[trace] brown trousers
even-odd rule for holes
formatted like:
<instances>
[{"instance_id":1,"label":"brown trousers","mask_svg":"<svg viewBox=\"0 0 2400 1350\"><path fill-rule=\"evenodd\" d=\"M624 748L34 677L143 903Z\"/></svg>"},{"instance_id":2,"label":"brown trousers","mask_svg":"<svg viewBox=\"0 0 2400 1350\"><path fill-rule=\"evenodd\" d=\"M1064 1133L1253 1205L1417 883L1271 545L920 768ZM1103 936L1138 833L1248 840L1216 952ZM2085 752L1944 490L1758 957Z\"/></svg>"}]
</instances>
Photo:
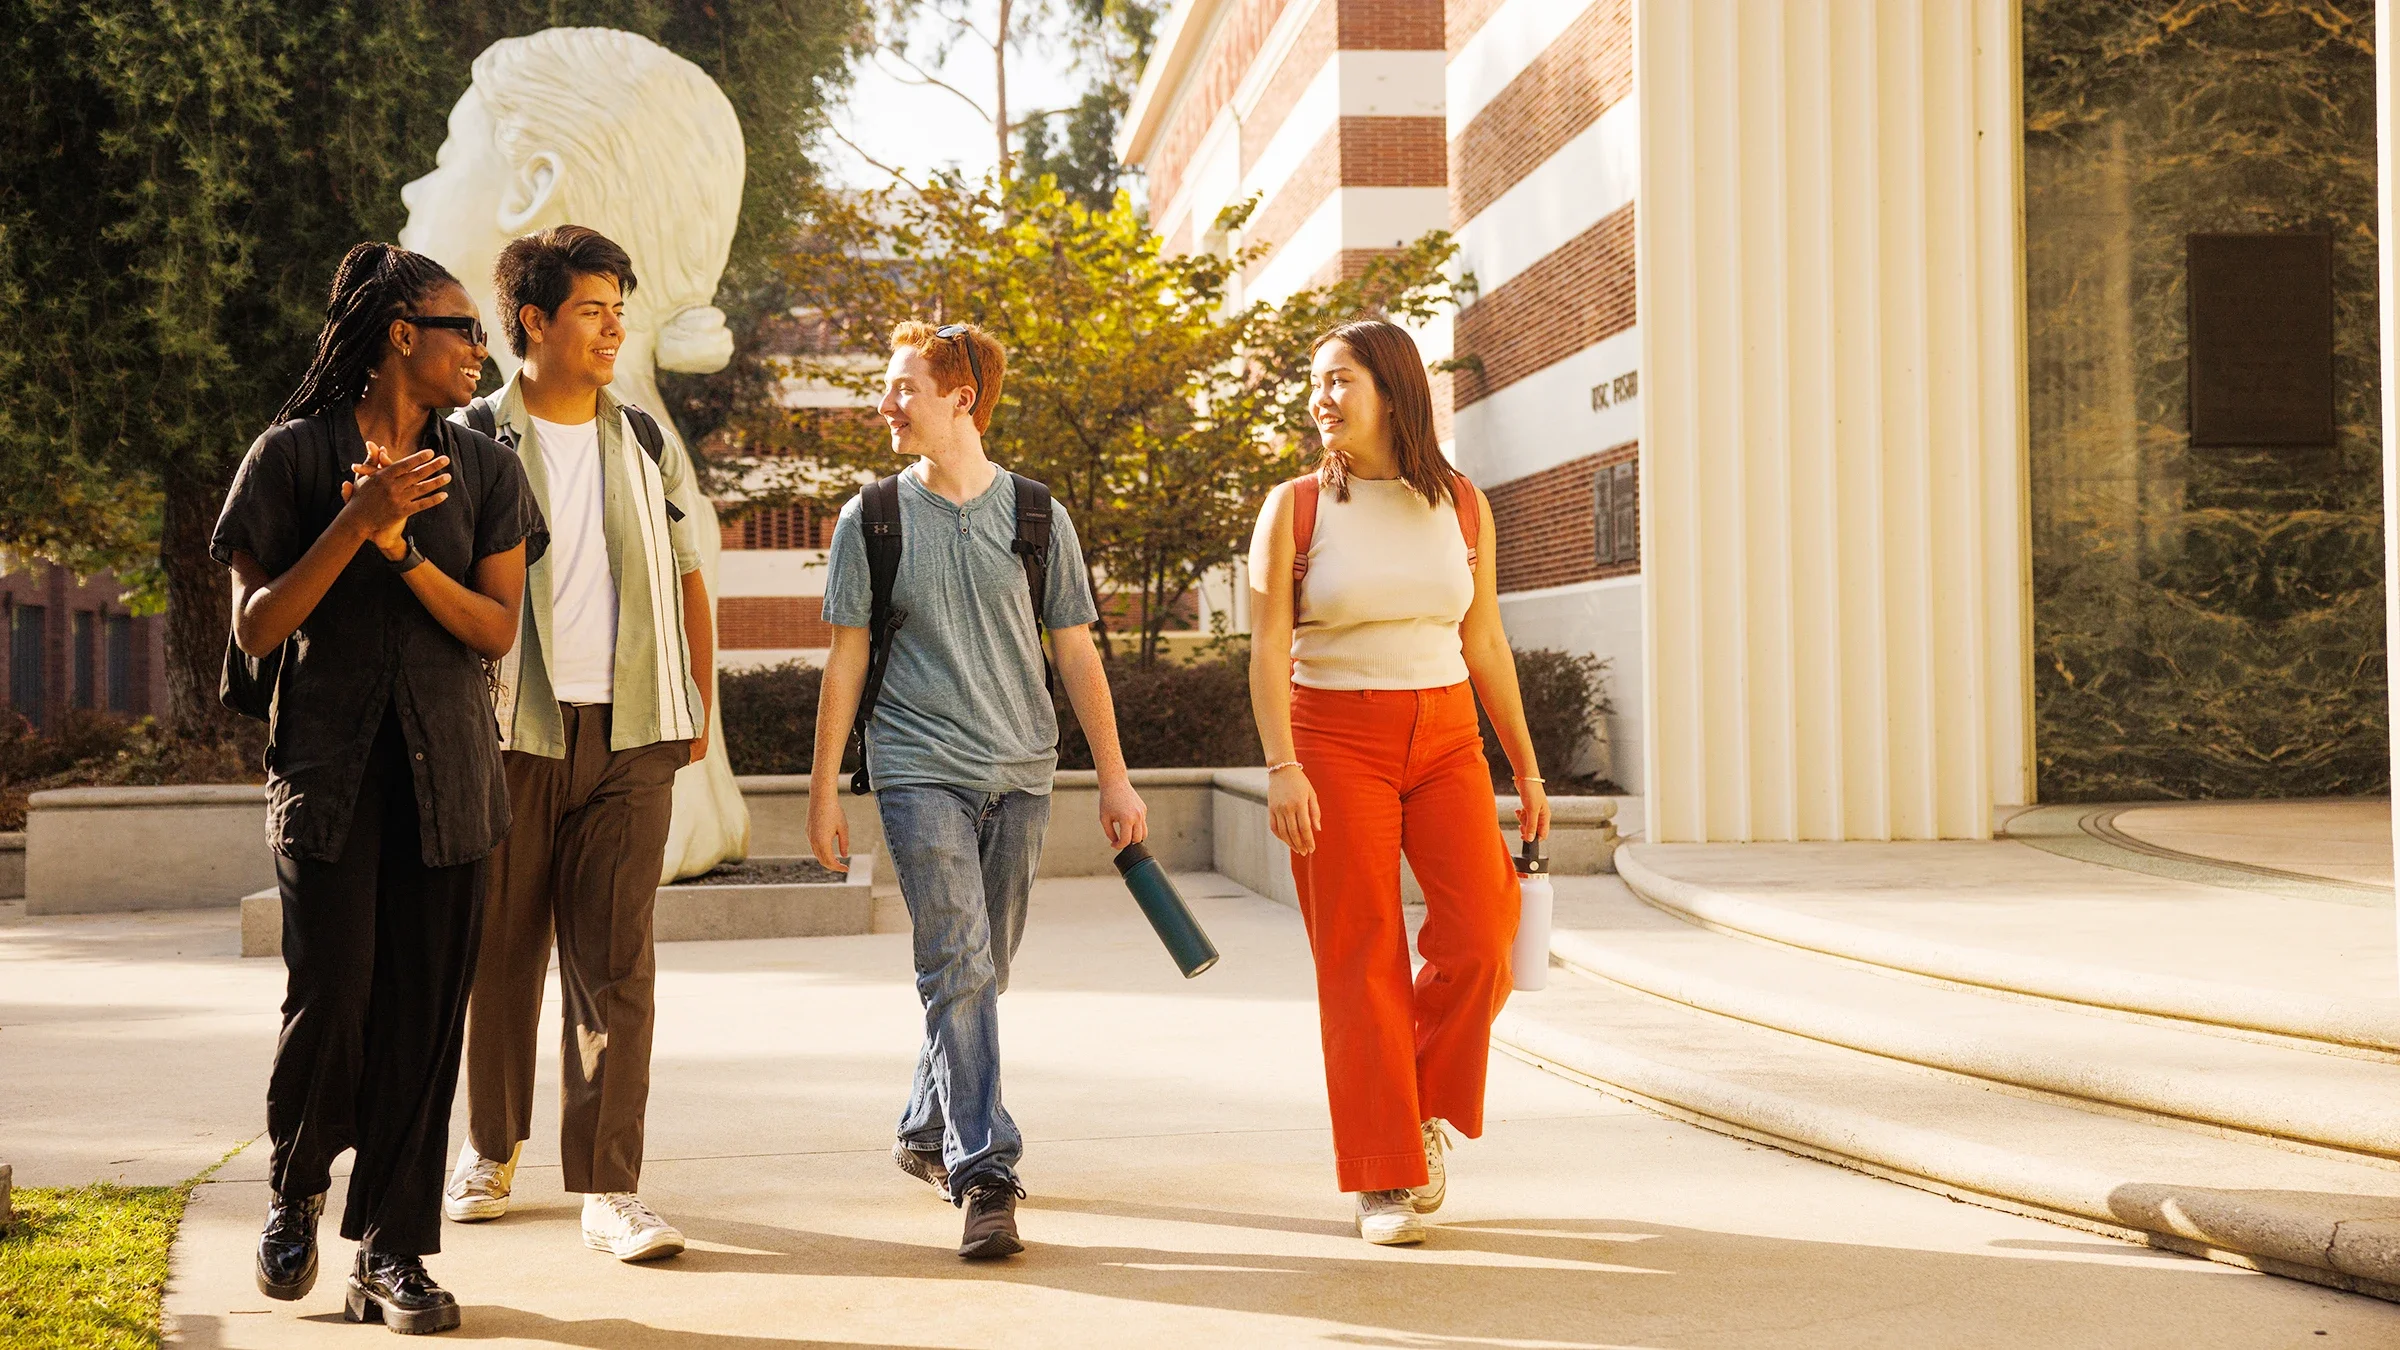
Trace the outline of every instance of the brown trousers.
<instances>
[{"instance_id":1,"label":"brown trousers","mask_svg":"<svg viewBox=\"0 0 2400 1350\"><path fill-rule=\"evenodd\" d=\"M669 830L674 774L689 758L690 741L678 740L611 752L609 705L562 705L568 751L562 760L509 750L503 757L512 814L510 833L491 858L480 954L468 1012L466 1058L471 1142L482 1157L505 1160L530 1132L541 1001L555 928L563 997L561 1150L564 1190L576 1193L636 1190L641 1168L654 1014L653 908Z\"/></svg>"}]
</instances>

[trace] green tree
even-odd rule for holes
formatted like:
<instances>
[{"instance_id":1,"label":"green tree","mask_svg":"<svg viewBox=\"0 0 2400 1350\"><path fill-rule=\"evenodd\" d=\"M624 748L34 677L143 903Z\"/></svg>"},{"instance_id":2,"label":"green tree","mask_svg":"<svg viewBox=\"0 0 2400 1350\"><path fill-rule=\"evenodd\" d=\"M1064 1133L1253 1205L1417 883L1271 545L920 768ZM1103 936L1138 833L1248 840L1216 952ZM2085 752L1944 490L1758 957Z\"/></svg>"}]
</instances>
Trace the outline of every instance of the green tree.
<instances>
[{"instance_id":1,"label":"green tree","mask_svg":"<svg viewBox=\"0 0 2400 1350\"><path fill-rule=\"evenodd\" d=\"M1298 471L1310 433L1306 413L1311 339L1330 324L1368 312L1422 322L1453 299L1444 269L1455 247L1439 232L1375 261L1358 278L1302 292L1277 305L1231 303L1241 269L1257 255L1169 254L1124 193L1096 211L1045 178L1003 188L944 180L828 199L784 268L790 295L823 316L818 351L788 361L789 372L872 398L880 390L885 334L902 318L971 319L991 331L1010 352L1002 400L987 443L999 461L1046 482L1071 511L1099 592L1123 597L1133 615L1140 660L1154 662L1172 616L1208 572L1241 552L1266 489ZM771 493L831 503L849 495L862 475L896 470L882 425L852 410L800 410L749 430L750 479Z\"/></svg>"},{"instance_id":2,"label":"green tree","mask_svg":"<svg viewBox=\"0 0 2400 1350\"><path fill-rule=\"evenodd\" d=\"M155 557L158 597L167 603L171 719L194 732L222 725L214 697L229 589L205 545L232 468L304 368L335 262L359 238L392 236L404 220L398 186L428 168L475 55L496 38L567 24L607 25L650 36L702 65L725 89L744 125L750 167L733 275L756 277L789 241L797 195L813 177L807 143L863 34L864 0L497 0L472 6L293 0L0 0L0 62L10 71L0 123L0 541L83 567Z\"/></svg>"},{"instance_id":3,"label":"green tree","mask_svg":"<svg viewBox=\"0 0 2400 1350\"><path fill-rule=\"evenodd\" d=\"M1017 169L1027 178L1054 177L1066 192L1095 210L1105 211L1123 179L1132 173L1116 159L1114 140L1154 46L1156 26L1166 7L1158 0L1063 0L1073 52L1090 85L1074 105L1029 116L1021 125L1022 146Z\"/></svg>"}]
</instances>

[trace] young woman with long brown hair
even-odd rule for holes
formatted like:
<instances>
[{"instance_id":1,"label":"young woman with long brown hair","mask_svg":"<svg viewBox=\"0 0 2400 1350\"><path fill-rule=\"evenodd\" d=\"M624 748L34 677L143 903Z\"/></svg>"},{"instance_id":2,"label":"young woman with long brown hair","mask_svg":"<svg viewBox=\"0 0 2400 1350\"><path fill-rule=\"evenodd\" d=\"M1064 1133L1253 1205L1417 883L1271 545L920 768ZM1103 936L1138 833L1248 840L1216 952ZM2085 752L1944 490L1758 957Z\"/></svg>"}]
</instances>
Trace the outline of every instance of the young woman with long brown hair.
<instances>
[{"instance_id":1,"label":"young woman with long brown hair","mask_svg":"<svg viewBox=\"0 0 2400 1350\"><path fill-rule=\"evenodd\" d=\"M1360 321L1332 329L1315 346L1311 411L1325 454L1316 473L1276 488L1263 509L1252 546L1252 702L1268 763L1271 830L1289 849L1315 965L1340 1188L1356 1193L1359 1233L1377 1244L1415 1243L1445 1194L1443 1122L1470 1138L1480 1137L1490 1028L1508 994L1519 894L1498 819L1474 705L1479 694L1517 776L1523 837L1547 836L1549 812L1498 607L1493 518L1482 494L1447 465L1435 440L1426 368L1411 337L1386 321ZM1399 874L1405 855L1427 899L1422 971L1412 982Z\"/></svg>"}]
</instances>

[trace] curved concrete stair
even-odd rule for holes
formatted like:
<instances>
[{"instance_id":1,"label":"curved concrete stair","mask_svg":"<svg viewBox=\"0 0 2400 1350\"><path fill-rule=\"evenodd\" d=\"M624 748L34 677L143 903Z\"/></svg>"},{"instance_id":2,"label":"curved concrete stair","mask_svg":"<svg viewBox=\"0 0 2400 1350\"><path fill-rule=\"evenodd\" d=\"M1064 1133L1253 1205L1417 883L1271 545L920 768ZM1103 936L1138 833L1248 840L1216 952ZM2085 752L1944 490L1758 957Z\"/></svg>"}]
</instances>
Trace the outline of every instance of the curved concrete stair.
<instances>
[{"instance_id":1,"label":"curved concrete stair","mask_svg":"<svg viewBox=\"0 0 2400 1350\"><path fill-rule=\"evenodd\" d=\"M1530 1060L1703 1125L1973 1201L2400 1302L2400 1171L2093 1111L1706 1012L1569 970L1554 970L1549 991L1517 995L1495 1029L1501 1045Z\"/></svg>"},{"instance_id":2,"label":"curved concrete stair","mask_svg":"<svg viewBox=\"0 0 2400 1350\"><path fill-rule=\"evenodd\" d=\"M1644 904L1619 884L1583 883L1560 902L1551 952L1569 966L1655 997L1797 1036L2093 1105L2359 1155L2384 1165L2400 1166L2400 1065L2110 1015L2071 1005L2005 998L1957 985L1910 979L1780 946L1708 931Z\"/></svg>"},{"instance_id":3,"label":"curved concrete stair","mask_svg":"<svg viewBox=\"0 0 2400 1350\"><path fill-rule=\"evenodd\" d=\"M1804 913L1736 892L1697 884L1662 871L1646 847L1635 845L1617 851L1617 874L1645 901L1695 924L1793 948L1940 981L2206 1027L2258 1033L2400 1058L2400 1003L2227 984L1985 948Z\"/></svg>"}]
</instances>

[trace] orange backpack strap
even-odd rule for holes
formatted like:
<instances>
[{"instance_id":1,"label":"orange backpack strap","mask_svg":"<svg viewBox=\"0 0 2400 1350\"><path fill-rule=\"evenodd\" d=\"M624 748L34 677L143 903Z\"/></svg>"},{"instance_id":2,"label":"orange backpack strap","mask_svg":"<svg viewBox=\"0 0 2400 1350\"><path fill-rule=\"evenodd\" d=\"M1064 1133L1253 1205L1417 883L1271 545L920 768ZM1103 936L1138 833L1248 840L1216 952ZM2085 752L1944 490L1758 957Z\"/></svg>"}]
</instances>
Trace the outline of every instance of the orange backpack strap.
<instances>
[{"instance_id":1,"label":"orange backpack strap","mask_svg":"<svg viewBox=\"0 0 2400 1350\"><path fill-rule=\"evenodd\" d=\"M1465 541L1471 573L1477 570L1481 527L1481 516L1474 487L1464 474L1455 474L1452 493L1461 531Z\"/></svg>"},{"instance_id":2,"label":"orange backpack strap","mask_svg":"<svg viewBox=\"0 0 2400 1350\"><path fill-rule=\"evenodd\" d=\"M1293 570L1294 607L1296 615L1298 593L1308 568L1308 557L1313 539L1321 491L1321 479L1313 473L1292 481L1293 493L1293 535L1295 547Z\"/></svg>"}]
</instances>

